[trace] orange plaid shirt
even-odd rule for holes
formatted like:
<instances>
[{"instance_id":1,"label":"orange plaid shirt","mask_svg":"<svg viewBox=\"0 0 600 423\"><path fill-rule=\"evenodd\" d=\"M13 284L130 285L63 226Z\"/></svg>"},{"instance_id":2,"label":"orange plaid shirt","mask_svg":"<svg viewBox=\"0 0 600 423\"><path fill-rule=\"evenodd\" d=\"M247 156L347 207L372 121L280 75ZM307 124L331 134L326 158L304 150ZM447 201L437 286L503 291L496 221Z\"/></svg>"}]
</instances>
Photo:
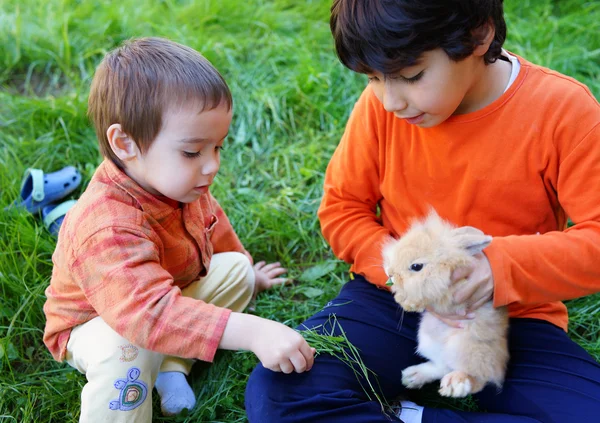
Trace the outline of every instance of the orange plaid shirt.
<instances>
[{"instance_id":1,"label":"orange plaid shirt","mask_svg":"<svg viewBox=\"0 0 600 423\"><path fill-rule=\"evenodd\" d=\"M212 361L230 314L229 310L181 295L181 289L206 274L213 253L235 251L251 256L243 247L221 207L209 192L196 201L182 206L167 198L159 198L147 192L110 161L105 160L96 171L88 187L77 203L68 213L62 225L53 259L53 272L44 309L47 321L43 340L56 360L63 361L72 328L99 316L120 335L139 347L169 355Z\"/></svg>"}]
</instances>

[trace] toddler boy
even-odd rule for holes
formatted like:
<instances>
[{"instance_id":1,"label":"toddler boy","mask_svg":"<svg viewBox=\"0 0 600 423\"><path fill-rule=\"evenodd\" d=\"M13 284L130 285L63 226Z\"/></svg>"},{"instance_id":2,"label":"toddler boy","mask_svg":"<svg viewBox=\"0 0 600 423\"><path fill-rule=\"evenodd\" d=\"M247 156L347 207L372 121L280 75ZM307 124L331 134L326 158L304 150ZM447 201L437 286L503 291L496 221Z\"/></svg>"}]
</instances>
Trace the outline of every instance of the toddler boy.
<instances>
[{"instance_id":1,"label":"toddler boy","mask_svg":"<svg viewBox=\"0 0 600 423\"><path fill-rule=\"evenodd\" d=\"M251 265L251 256L243 247L221 207L209 191L220 165L220 153L232 119L232 98L228 86L214 67L195 50L161 38L143 38L127 42L107 55L96 70L89 97L89 114L95 127L101 151L105 158L74 208L69 211L61 227L53 259L54 267L44 309L47 319L44 340L56 360L64 360L86 375L87 382L83 389L80 422L150 422L152 413L151 389L156 385L164 414L171 415L194 406L195 397L186 380L194 359L212 362L217 348L252 350L266 367L276 371L301 372L311 368L314 352L297 332L279 323L241 312L256 292L283 281L280 263Z\"/></svg>"}]
</instances>

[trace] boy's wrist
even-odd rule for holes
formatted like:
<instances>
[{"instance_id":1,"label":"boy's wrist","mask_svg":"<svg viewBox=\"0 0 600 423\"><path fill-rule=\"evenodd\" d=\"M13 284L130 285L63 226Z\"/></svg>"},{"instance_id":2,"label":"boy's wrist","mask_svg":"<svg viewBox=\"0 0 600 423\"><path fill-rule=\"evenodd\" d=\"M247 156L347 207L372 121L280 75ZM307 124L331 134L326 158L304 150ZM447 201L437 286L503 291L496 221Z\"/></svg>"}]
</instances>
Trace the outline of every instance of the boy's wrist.
<instances>
[{"instance_id":1,"label":"boy's wrist","mask_svg":"<svg viewBox=\"0 0 600 423\"><path fill-rule=\"evenodd\" d=\"M253 349L252 343L255 338L254 334L256 326L260 323L261 318L250 314L236 312L232 312L229 317L228 321L219 344L219 349L232 350L247 350L252 351Z\"/></svg>"}]
</instances>

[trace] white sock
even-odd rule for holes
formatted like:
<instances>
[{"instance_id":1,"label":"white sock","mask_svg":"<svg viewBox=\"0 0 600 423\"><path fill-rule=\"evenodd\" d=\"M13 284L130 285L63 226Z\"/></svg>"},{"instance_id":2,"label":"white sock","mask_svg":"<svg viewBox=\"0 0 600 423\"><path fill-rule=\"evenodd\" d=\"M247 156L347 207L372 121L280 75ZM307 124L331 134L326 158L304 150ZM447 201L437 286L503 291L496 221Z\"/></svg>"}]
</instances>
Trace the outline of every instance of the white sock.
<instances>
[{"instance_id":1,"label":"white sock","mask_svg":"<svg viewBox=\"0 0 600 423\"><path fill-rule=\"evenodd\" d=\"M421 423L422 421L423 407L416 404L414 402L403 400L401 403L401 409L398 416L404 423Z\"/></svg>"},{"instance_id":2,"label":"white sock","mask_svg":"<svg viewBox=\"0 0 600 423\"><path fill-rule=\"evenodd\" d=\"M181 413L185 409L191 410L195 405L196 399L193 391L188 383L185 375L180 372L160 372L157 377L155 385L161 399L161 409L164 416L173 416Z\"/></svg>"}]
</instances>

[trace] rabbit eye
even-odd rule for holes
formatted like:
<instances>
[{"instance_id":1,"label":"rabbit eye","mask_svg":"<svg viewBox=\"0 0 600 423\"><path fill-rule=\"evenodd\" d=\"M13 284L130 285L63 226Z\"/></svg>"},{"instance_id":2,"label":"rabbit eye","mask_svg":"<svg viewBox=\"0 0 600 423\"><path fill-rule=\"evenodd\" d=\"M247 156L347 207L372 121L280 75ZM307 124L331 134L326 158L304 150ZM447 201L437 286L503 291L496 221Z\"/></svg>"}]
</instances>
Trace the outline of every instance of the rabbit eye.
<instances>
[{"instance_id":1,"label":"rabbit eye","mask_svg":"<svg viewBox=\"0 0 600 423\"><path fill-rule=\"evenodd\" d=\"M410 266L410 270L413 271L418 272L422 270L424 265L421 263L414 263Z\"/></svg>"}]
</instances>

